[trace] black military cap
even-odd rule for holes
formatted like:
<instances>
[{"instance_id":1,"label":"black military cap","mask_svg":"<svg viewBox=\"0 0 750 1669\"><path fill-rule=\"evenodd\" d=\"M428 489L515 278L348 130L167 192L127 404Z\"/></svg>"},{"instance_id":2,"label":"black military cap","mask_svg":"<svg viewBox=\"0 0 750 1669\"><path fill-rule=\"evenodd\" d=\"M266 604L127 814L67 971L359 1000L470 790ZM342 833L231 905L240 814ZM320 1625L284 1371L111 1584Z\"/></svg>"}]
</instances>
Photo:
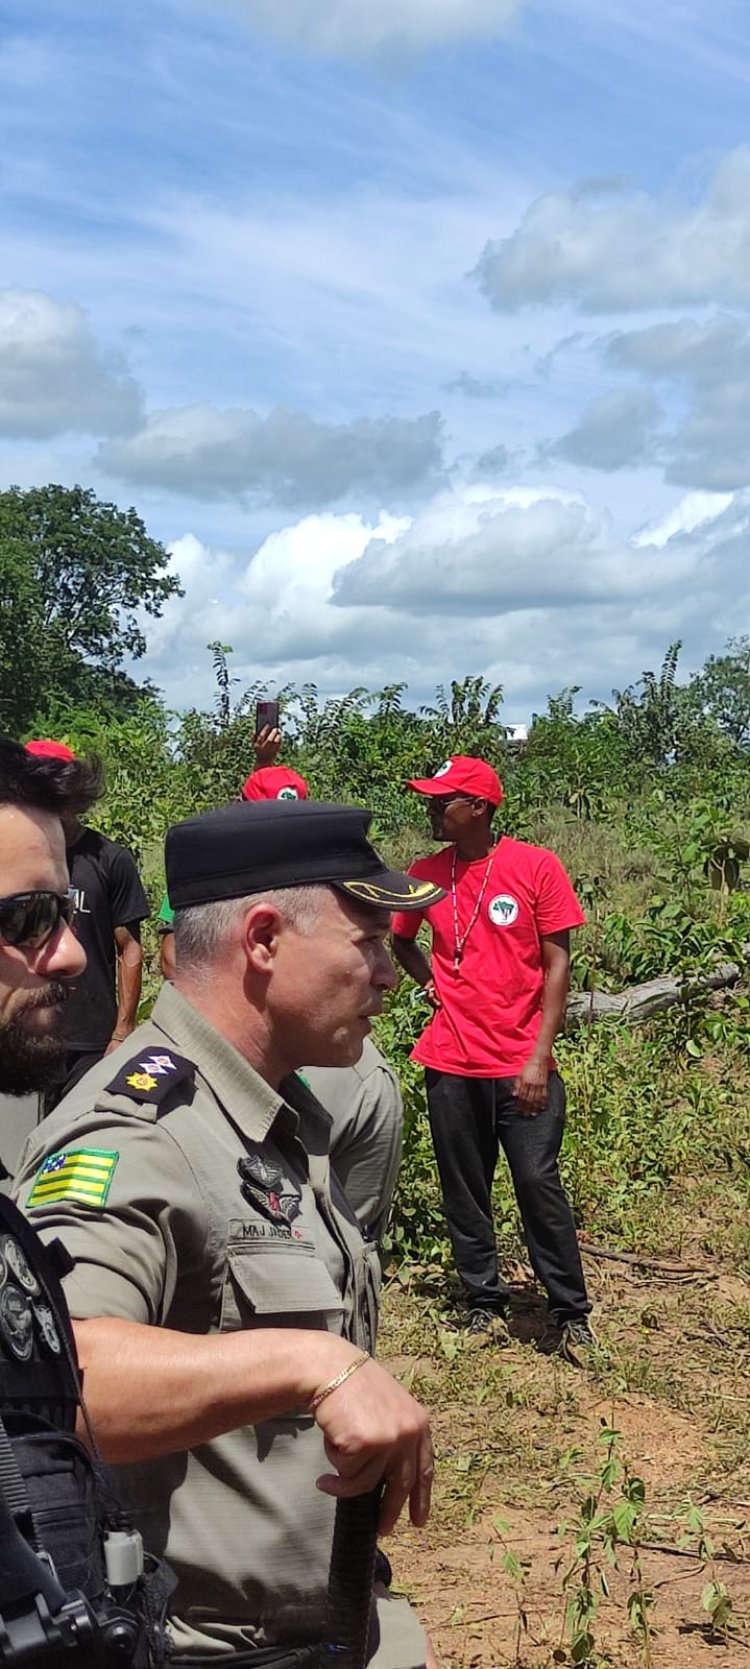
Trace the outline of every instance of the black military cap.
<instances>
[{"instance_id":1,"label":"black military cap","mask_svg":"<svg viewBox=\"0 0 750 1669\"><path fill-rule=\"evenodd\" d=\"M362 808L311 801L240 802L181 822L169 829L166 839L166 869L169 898L174 911L278 888L322 884L332 885L365 904L388 910L426 909L444 897L444 891L431 883L388 868L366 838L371 814Z\"/></svg>"}]
</instances>

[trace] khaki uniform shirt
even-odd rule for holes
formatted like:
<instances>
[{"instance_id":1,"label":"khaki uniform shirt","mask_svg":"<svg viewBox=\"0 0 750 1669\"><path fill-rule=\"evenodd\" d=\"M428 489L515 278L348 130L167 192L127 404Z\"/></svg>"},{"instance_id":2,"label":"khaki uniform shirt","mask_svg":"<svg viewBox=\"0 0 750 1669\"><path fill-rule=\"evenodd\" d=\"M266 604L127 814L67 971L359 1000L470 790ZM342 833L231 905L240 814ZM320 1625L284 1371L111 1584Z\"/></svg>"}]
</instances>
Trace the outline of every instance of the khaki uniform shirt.
<instances>
[{"instance_id":1,"label":"khaki uniform shirt","mask_svg":"<svg viewBox=\"0 0 750 1669\"><path fill-rule=\"evenodd\" d=\"M403 1108L398 1081L394 1072L370 1038L366 1038L360 1060L350 1068L308 1067L302 1073L303 1079L331 1116L330 1160L366 1237L380 1241L385 1230L401 1159Z\"/></svg>"},{"instance_id":2,"label":"khaki uniform shirt","mask_svg":"<svg viewBox=\"0 0 750 1669\"><path fill-rule=\"evenodd\" d=\"M15 1195L46 1240L60 1234L77 1265L65 1284L71 1313L78 1318L111 1316L203 1335L259 1327L325 1328L344 1334L365 1349L374 1346L377 1302L376 1250L365 1245L336 1181L333 1200L326 1158L329 1119L294 1074L278 1095L172 986L162 988L150 1021L92 1070L28 1140L16 1181ZM319 1430L310 1414L303 1410L227 1433L192 1451L120 1469L148 1545L167 1556L178 1577L174 1630L177 1651L203 1652L315 1638L321 1630L335 1503L316 1489L316 1478L329 1468ZM259 1152L276 1170L274 1203L287 1201L286 1218L271 1211L260 1187L243 1185L237 1162L250 1159L256 1173ZM412 1614L396 1655L372 1659L385 1669L409 1669L423 1660ZM119 1088L130 1074L144 1087L142 1074L158 1084L159 1105L134 1099ZM165 1088L173 1052L194 1064L195 1072Z\"/></svg>"}]
</instances>

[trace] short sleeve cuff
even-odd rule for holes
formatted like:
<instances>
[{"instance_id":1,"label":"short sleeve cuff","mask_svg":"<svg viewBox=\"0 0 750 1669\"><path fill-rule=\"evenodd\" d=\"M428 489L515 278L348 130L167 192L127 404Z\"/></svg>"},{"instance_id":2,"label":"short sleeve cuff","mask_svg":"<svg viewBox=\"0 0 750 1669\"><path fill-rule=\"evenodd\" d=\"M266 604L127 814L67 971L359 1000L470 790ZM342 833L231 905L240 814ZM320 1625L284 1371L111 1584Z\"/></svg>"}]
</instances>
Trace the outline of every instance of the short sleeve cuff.
<instances>
[{"instance_id":1,"label":"short sleeve cuff","mask_svg":"<svg viewBox=\"0 0 750 1669\"><path fill-rule=\"evenodd\" d=\"M104 1265L86 1261L85 1256L78 1257L77 1236L75 1230L67 1228L61 1233L59 1227L50 1227L45 1231L44 1225L37 1219L32 1223L46 1244L55 1239L61 1239L66 1249L75 1262L75 1269L62 1280L66 1301L73 1319L97 1319L105 1316L147 1324L152 1321L147 1302L141 1290L123 1274Z\"/></svg>"}]
</instances>

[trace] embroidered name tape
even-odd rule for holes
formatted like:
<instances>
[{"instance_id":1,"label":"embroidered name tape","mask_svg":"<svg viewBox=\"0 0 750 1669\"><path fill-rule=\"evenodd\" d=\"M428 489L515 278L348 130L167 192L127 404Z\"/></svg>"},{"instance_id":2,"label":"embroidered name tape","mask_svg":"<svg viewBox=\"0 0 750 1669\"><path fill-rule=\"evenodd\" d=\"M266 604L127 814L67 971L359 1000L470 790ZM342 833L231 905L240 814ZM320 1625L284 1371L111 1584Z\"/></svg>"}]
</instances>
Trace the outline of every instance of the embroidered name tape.
<instances>
[{"instance_id":1,"label":"embroidered name tape","mask_svg":"<svg viewBox=\"0 0 750 1669\"><path fill-rule=\"evenodd\" d=\"M71 1200L88 1205L95 1209L102 1209L106 1202L119 1156L119 1151L88 1148L50 1154L38 1171L26 1203L29 1208Z\"/></svg>"}]
</instances>

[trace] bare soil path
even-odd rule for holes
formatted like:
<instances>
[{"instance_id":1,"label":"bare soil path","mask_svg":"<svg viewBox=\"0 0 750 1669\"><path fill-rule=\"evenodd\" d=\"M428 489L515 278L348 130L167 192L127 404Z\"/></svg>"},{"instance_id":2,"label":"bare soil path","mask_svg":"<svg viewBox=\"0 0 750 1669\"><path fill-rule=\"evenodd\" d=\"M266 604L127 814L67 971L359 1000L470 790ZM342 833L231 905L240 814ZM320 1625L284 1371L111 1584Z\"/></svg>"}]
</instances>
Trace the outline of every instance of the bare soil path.
<instances>
[{"instance_id":1,"label":"bare soil path","mask_svg":"<svg viewBox=\"0 0 750 1669\"><path fill-rule=\"evenodd\" d=\"M381 1356L432 1409L439 1465L433 1518L424 1534L400 1528L390 1548L397 1585L410 1594L447 1669L538 1669L581 1661L601 1669L731 1669L750 1660L750 1285L706 1256L704 1239L680 1246L680 1263L701 1273L660 1275L618 1260L586 1260L601 1348L591 1366L580 1371L535 1351L542 1313L538 1297L520 1269L510 1349L478 1348L453 1327L438 1271L403 1272L386 1287ZM599 1494L596 1511L608 1511L622 1499L624 1477L642 1479L646 1497L633 1536L642 1573L633 1582L633 1546L620 1542L613 1569L595 1533L588 1586L599 1605L589 1627L594 1642L588 1659L571 1657L571 1630L565 1626L564 1572L571 1566L588 1494ZM639 1585L650 1598L648 1638L628 1618L628 1598ZM601 1487L611 1428L619 1433L620 1476L610 1489ZM713 1623L704 1601L716 1603L726 1593ZM569 1588L580 1587L580 1564Z\"/></svg>"}]
</instances>

